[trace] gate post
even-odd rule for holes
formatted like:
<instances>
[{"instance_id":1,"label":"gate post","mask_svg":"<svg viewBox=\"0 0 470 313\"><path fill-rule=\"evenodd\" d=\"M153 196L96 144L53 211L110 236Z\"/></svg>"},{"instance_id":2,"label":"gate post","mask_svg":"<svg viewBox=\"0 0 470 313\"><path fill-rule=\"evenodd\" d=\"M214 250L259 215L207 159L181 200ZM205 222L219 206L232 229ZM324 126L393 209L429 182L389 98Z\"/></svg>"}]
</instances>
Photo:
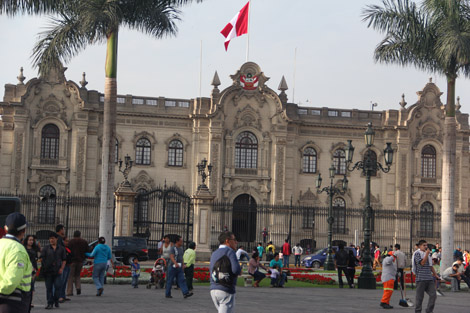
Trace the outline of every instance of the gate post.
<instances>
[{"instance_id":1,"label":"gate post","mask_svg":"<svg viewBox=\"0 0 470 313\"><path fill-rule=\"evenodd\" d=\"M137 193L133 191L131 187L127 186L119 186L115 193L116 204L115 207L115 231L114 236L133 236L134 230L134 212L135 198Z\"/></svg>"},{"instance_id":2,"label":"gate post","mask_svg":"<svg viewBox=\"0 0 470 313\"><path fill-rule=\"evenodd\" d=\"M211 253L210 247L211 239L211 227L210 229L212 212L213 206L214 197L207 188L200 188L192 198L194 207L194 226L193 237L196 244L196 250L198 253L198 259L205 259L209 260Z\"/></svg>"}]
</instances>

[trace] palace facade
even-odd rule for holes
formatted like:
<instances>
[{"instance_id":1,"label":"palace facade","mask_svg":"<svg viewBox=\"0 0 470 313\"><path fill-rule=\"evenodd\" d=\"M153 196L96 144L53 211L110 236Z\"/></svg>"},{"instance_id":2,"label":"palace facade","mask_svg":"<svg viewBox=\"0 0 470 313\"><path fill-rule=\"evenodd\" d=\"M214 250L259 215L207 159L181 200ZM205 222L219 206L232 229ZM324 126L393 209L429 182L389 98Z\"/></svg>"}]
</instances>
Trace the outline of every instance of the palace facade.
<instances>
[{"instance_id":1,"label":"palace facade","mask_svg":"<svg viewBox=\"0 0 470 313\"><path fill-rule=\"evenodd\" d=\"M349 108L307 107L288 102L286 81L282 78L276 91L268 83L269 79L257 64L248 61L232 75L233 84L219 89L220 82L216 72L212 82L213 88L210 97L190 99L175 99L129 95L117 95L117 116L116 161L129 155L134 162L129 178L135 192L144 193L163 185L176 186L190 195L195 194L200 183L197 163L206 158L213 168L207 185L216 200L231 203L245 199L261 204L290 204L325 207L329 202L327 195L315 192L315 180L320 172L326 183L330 166L334 163L336 170L335 182L339 183L345 173L350 181L345 195L337 195L334 200L335 207L347 212L349 208L361 208L364 204L365 178L360 172L346 171L345 148L349 138L355 147L354 163L361 160L365 153L364 134L367 123L372 122L375 132L375 143L371 149L379 162L383 163L383 150L387 142L391 142L395 153L392 167L388 175L378 171L372 179L371 201L374 209L423 213L423 219L417 227L436 240L440 230L431 219L425 220L426 212L440 212L442 171L442 159L445 106L441 101L441 90L430 80L418 94L414 104L408 106L403 96L397 108L383 111L358 110ZM85 76L78 84L65 78L65 68L44 77L34 78L25 83L22 72L16 84L7 84L0 107L2 118L0 125L0 191L7 193L35 194L41 197L52 194L59 195L99 196L100 185L103 94L86 88ZM469 214L470 179L469 174L469 131L468 114L461 113L457 103L457 137L455 195L456 213ZM123 178L116 167L116 188ZM394 231L408 231L406 227Z\"/></svg>"}]
</instances>

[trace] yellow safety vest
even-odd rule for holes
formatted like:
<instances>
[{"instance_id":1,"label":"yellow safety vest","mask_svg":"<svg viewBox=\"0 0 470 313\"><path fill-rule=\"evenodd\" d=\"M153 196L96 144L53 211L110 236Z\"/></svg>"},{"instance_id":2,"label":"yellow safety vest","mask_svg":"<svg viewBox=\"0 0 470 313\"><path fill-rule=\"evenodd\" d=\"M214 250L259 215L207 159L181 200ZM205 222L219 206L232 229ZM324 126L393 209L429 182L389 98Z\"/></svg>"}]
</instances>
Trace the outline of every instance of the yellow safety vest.
<instances>
[{"instance_id":1,"label":"yellow safety vest","mask_svg":"<svg viewBox=\"0 0 470 313\"><path fill-rule=\"evenodd\" d=\"M28 292L31 290L32 266L30 259L23 245L15 239L5 238L0 239L0 298L12 300L21 300L21 292Z\"/></svg>"}]
</instances>

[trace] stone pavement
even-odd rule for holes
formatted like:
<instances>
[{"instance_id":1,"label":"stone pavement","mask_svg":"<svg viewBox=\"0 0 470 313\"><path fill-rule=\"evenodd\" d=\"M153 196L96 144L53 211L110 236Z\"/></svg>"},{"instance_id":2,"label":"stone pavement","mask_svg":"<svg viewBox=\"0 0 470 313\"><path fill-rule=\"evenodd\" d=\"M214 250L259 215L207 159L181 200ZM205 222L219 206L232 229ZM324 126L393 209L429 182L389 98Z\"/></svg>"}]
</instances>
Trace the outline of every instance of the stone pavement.
<instances>
[{"instance_id":1,"label":"stone pavement","mask_svg":"<svg viewBox=\"0 0 470 313\"><path fill-rule=\"evenodd\" d=\"M265 288L237 287L236 312L267 312L271 313L278 312L286 313L293 312L365 312L369 313L385 311L379 307L382 290L370 290L327 288ZM82 295L70 297L72 300L65 303L58 309L53 308L52 312L74 312L78 313L87 312L97 313L144 312L166 312L170 313L199 312L216 312L211 300L208 286L195 286L194 296L187 299L183 298L180 290L172 290L173 299L165 299L163 290L147 289L142 284L137 290L128 285L105 285L104 294L100 297L95 296L96 292L93 284L82 284ZM465 292L456 293L446 292L444 297L438 297L434 313L469 313L470 309L468 305L469 293ZM35 306L32 312L43 312L46 303L44 282L38 282L33 302ZM404 308L397 305L401 294L395 290L391 303L395 309L387 312L414 312L413 308ZM410 290L407 295L414 301L415 292ZM425 296L425 306L427 303L427 296Z\"/></svg>"}]
</instances>

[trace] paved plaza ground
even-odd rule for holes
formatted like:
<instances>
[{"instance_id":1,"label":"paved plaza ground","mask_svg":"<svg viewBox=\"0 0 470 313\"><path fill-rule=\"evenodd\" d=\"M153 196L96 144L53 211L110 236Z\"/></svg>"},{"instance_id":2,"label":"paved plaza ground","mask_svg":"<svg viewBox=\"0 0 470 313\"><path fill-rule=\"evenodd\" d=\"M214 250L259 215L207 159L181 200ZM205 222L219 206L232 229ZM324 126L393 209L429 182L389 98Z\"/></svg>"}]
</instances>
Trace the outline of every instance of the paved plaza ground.
<instances>
[{"instance_id":1,"label":"paved plaza ground","mask_svg":"<svg viewBox=\"0 0 470 313\"><path fill-rule=\"evenodd\" d=\"M243 287L237 288L236 311L241 313L264 312L272 313L277 312L287 313L292 312L385 312L379 306L382 290L370 290L327 288L290 288L261 288ZM103 296L99 297L95 296L96 292L93 284L83 284L82 289L82 295L70 297L72 300L61 305L60 309L54 309L53 312L90 312L94 313L103 312L115 313L126 312L166 312L170 313L195 312L216 312L211 300L208 286L195 286L193 297L184 300L180 290L172 290L173 299L165 299L163 290L147 289L142 284L139 289L134 289L129 285L106 285ZM438 297L434 313L466 313L470 312L468 304L470 293L465 291L458 293L447 292L444 297ZM46 304L44 282L38 282L34 300L35 307L32 312L43 312ZM414 312L413 308L405 308L398 306L400 292L394 291L391 303L396 309L387 312ZM409 297L414 301L415 291L409 290ZM425 296L425 305L428 300Z\"/></svg>"}]
</instances>

